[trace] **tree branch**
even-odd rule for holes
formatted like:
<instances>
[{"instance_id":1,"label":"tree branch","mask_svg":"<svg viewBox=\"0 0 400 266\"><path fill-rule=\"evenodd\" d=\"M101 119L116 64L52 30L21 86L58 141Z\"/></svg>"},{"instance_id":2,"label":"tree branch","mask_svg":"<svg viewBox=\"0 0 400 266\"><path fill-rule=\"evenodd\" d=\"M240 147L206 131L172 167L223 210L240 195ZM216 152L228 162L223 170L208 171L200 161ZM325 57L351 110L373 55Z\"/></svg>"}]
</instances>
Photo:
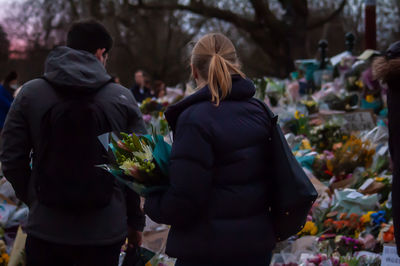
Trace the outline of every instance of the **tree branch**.
<instances>
[{"instance_id":1,"label":"tree branch","mask_svg":"<svg viewBox=\"0 0 400 266\"><path fill-rule=\"evenodd\" d=\"M229 22L233 24L239 28L246 29L254 27L258 27L257 23L253 21L240 16L230 11L224 10L219 9L211 6L204 5L202 1L191 1L189 5L173 4L166 4L168 5L160 4L129 4L128 8L132 11L139 9L156 10L164 9L165 10L180 10L187 11L210 18L215 18L223 20Z\"/></svg>"},{"instance_id":2,"label":"tree branch","mask_svg":"<svg viewBox=\"0 0 400 266\"><path fill-rule=\"evenodd\" d=\"M284 31L284 29L285 23L278 20L274 14L270 11L268 4L268 0L266 3L262 0L250 0L251 3L255 12L256 19L260 25L264 26L267 24L272 31L276 32L280 32Z\"/></svg>"},{"instance_id":3,"label":"tree branch","mask_svg":"<svg viewBox=\"0 0 400 266\"><path fill-rule=\"evenodd\" d=\"M73 18L75 19L79 18L79 14L75 3L74 0L69 0L70 7Z\"/></svg>"},{"instance_id":4,"label":"tree branch","mask_svg":"<svg viewBox=\"0 0 400 266\"><path fill-rule=\"evenodd\" d=\"M337 9L328 16L326 17L311 23L308 26L307 24L307 29L310 30L320 27L334 19L341 13L347 3L347 0L342 0L342 1L338 9Z\"/></svg>"},{"instance_id":5,"label":"tree branch","mask_svg":"<svg viewBox=\"0 0 400 266\"><path fill-rule=\"evenodd\" d=\"M101 21L103 18L103 14L101 12L101 4L100 0L90 0L89 5L90 3L89 9L92 16L97 19Z\"/></svg>"}]
</instances>

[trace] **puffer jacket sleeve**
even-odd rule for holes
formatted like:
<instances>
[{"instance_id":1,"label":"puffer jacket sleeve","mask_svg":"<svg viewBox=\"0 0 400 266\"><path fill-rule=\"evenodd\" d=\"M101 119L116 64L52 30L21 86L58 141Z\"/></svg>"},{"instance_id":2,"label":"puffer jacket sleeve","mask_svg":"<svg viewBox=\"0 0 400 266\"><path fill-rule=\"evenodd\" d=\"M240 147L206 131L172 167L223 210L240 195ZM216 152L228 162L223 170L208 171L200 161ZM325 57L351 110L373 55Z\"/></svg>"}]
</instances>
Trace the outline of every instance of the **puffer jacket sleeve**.
<instances>
[{"instance_id":1,"label":"puffer jacket sleeve","mask_svg":"<svg viewBox=\"0 0 400 266\"><path fill-rule=\"evenodd\" d=\"M211 141L210 134L206 132L204 128L196 124L186 123L178 123L174 137L174 141L171 154L170 171L170 186L168 190L164 192L151 194L146 198L145 205L145 213L156 222L171 225L184 226L201 214L206 211L209 198L212 188L212 169L214 161L214 156Z\"/></svg>"},{"instance_id":2,"label":"puffer jacket sleeve","mask_svg":"<svg viewBox=\"0 0 400 266\"><path fill-rule=\"evenodd\" d=\"M12 185L18 198L28 204L27 197L30 177L31 173L30 162L30 155L32 148L32 144L29 135L29 126L25 116L24 116L22 103L23 99L23 89L21 93L13 103L9 112L2 132L0 158L4 175Z\"/></svg>"},{"instance_id":3,"label":"puffer jacket sleeve","mask_svg":"<svg viewBox=\"0 0 400 266\"><path fill-rule=\"evenodd\" d=\"M392 83L392 81L389 85L388 103L389 113L389 145L391 157L393 164L393 173L392 196L392 206L394 226L395 232L394 230L397 246L397 250L400 257L400 141L399 137L400 131L400 107L397 102L400 100L400 91L397 83Z\"/></svg>"}]
</instances>

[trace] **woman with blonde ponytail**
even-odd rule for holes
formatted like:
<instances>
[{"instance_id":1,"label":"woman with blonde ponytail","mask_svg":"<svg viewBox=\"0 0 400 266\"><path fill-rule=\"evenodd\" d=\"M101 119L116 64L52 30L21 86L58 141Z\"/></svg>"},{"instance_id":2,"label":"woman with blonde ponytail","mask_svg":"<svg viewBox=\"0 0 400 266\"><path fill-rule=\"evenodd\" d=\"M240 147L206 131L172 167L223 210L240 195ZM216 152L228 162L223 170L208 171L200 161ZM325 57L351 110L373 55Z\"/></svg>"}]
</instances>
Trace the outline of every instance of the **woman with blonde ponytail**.
<instances>
[{"instance_id":1,"label":"woman with blonde ponytail","mask_svg":"<svg viewBox=\"0 0 400 266\"><path fill-rule=\"evenodd\" d=\"M400 98L400 41L399 41L392 44L386 51L384 56L377 58L373 63L373 73L376 79L378 79L387 84L388 88L387 102L388 108L389 132L389 145L391 157L393 164L392 204L395 237L397 245L397 251L400 257L400 104L399 106Z\"/></svg>"},{"instance_id":2,"label":"woman with blonde ponytail","mask_svg":"<svg viewBox=\"0 0 400 266\"><path fill-rule=\"evenodd\" d=\"M227 37L216 32L202 37L193 48L191 59L192 74L198 86L198 91L169 108L165 114L174 135L170 166L170 188L165 191L152 193L146 197L145 212L156 222L171 225L166 251L169 256L177 258L176 266L209 265L269 265L272 250L276 244L271 219L268 213L269 192L271 188L267 177L270 169L266 161L269 155L267 139L270 135L270 120L262 107L253 97L255 93L254 84L246 78L241 70L235 47Z\"/></svg>"}]
</instances>

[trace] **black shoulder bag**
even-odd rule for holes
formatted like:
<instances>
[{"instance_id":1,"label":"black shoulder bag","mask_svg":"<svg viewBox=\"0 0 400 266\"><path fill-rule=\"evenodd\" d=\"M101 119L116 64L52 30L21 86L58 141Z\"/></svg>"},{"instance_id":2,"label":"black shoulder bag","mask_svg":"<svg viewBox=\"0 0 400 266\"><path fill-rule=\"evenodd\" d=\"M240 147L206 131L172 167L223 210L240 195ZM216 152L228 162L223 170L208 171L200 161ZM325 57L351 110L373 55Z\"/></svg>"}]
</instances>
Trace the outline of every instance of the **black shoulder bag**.
<instances>
[{"instance_id":1,"label":"black shoulder bag","mask_svg":"<svg viewBox=\"0 0 400 266\"><path fill-rule=\"evenodd\" d=\"M313 185L296 159L291 150L277 121L279 116L274 115L264 102L257 100L266 112L271 121L271 133L270 142L272 153L271 159L272 173L271 172L273 189L271 189L271 205L270 210L274 225L275 235L278 241L282 241L298 233L303 227L306 221L309 212L313 204L317 198L318 194Z\"/></svg>"}]
</instances>

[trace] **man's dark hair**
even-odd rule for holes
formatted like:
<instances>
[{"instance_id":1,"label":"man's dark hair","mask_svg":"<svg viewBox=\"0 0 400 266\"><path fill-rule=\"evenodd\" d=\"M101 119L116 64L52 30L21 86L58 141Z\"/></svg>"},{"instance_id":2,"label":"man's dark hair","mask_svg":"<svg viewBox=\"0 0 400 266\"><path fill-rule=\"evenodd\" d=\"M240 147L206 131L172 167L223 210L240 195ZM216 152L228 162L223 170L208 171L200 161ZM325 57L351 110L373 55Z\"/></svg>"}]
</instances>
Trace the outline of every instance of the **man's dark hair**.
<instances>
[{"instance_id":1,"label":"man's dark hair","mask_svg":"<svg viewBox=\"0 0 400 266\"><path fill-rule=\"evenodd\" d=\"M8 73L4 80L4 84L8 85L11 81L15 80L19 77L18 76L16 71L12 71Z\"/></svg>"},{"instance_id":2,"label":"man's dark hair","mask_svg":"<svg viewBox=\"0 0 400 266\"><path fill-rule=\"evenodd\" d=\"M112 46L113 40L111 36L107 30L102 24L95 20L87 20L75 22L71 27L68 33L67 38L67 46L74 49L87 51L94 54L98 49L106 49L105 53L108 53Z\"/></svg>"}]
</instances>

